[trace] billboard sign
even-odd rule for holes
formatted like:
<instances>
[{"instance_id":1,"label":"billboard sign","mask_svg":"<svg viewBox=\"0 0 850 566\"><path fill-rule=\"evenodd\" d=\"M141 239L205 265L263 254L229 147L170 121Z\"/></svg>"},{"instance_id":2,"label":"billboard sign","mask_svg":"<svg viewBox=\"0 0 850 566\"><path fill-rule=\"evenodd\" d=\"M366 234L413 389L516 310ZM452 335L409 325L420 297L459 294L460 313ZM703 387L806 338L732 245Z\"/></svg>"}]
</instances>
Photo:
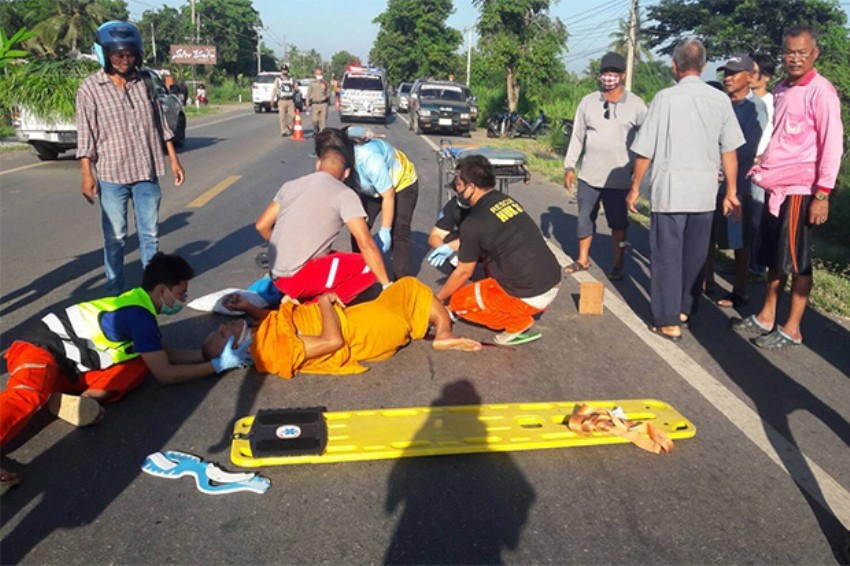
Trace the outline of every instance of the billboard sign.
<instances>
[{"instance_id":1,"label":"billboard sign","mask_svg":"<svg viewBox=\"0 0 850 566\"><path fill-rule=\"evenodd\" d=\"M214 65L217 63L217 50L216 46L199 45L170 45L170 57L171 63Z\"/></svg>"}]
</instances>

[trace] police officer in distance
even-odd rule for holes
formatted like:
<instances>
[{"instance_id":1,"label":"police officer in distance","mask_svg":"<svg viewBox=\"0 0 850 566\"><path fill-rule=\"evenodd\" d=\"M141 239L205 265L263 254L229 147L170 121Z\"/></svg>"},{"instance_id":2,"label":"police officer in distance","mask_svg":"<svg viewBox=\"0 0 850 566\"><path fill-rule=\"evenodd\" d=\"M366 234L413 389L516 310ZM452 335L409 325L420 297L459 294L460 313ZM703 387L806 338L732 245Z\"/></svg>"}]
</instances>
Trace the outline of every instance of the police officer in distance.
<instances>
[{"instance_id":1,"label":"police officer in distance","mask_svg":"<svg viewBox=\"0 0 850 566\"><path fill-rule=\"evenodd\" d=\"M315 79L310 83L307 94L307 107L308 113L312 108L312 121L313 135L316 136L326 127L328 104L330 97L330 88L328 82L324 80L321 68L315 68Z\"/></svg>"},{"instance_id":2,"label":"police officer in distance","mask_svg":"<svg viewBox=\"0 0 850 566\"><path fill-rule=\"evenodd\" d=\"M279 122L282 137L287 137L292 134L295 111L294 96L297 86L293 78L289 76L289 71L288 64L281 64L281 73L280 77L276 78L272 90L273 103L276 101L279 113Z\"/></svg>"}]
</instances>

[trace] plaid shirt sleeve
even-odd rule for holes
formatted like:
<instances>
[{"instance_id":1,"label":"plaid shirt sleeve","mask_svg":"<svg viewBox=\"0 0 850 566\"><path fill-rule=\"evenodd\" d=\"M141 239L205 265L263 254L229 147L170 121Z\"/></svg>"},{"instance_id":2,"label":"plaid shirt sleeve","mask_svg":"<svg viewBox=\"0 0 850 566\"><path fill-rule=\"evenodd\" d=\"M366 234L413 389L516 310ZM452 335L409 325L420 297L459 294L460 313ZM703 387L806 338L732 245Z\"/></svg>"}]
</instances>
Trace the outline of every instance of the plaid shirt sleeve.
<instances>
[{"instance_id":1,"label":"plaid shirt sleeve","mask_svg":"<svg viewBox=\"0 0 850 566\"><path fill-rule=\"evenodd\" d=\"M97 149L95 140L99 137L96 109L91 93L88 89L86 82L78 89L76 100L76 116L77 144L76 159L89 158L96 163L97 160Z\"/></svg>"}]
</instances>

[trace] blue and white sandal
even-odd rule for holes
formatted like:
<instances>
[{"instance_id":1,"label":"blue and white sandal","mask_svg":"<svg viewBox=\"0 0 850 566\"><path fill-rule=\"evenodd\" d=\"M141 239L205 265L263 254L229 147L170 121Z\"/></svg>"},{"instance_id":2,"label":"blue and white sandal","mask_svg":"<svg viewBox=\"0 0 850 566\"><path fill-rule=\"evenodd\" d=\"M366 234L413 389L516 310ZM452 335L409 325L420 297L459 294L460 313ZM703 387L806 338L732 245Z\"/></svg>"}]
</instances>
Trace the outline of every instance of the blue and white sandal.
<instances>
[{"instance_id":1,"label":"blue and white sandal","mask_svg":"<svg viewBox=\"0 0 850 566\"><path fill-rule=\"evenodd\" d=\"M173 479L189 476L194 478L198 490L206 494L224 494L242 491L248 491L261 494L266 492L271 486L271 481L255 473L234 473L226 472L213 463L204 461L196 456L176 451L170 451L166 450L148 455L141 467L142 471L157 477Z\"/></svg>"}]
</instances>

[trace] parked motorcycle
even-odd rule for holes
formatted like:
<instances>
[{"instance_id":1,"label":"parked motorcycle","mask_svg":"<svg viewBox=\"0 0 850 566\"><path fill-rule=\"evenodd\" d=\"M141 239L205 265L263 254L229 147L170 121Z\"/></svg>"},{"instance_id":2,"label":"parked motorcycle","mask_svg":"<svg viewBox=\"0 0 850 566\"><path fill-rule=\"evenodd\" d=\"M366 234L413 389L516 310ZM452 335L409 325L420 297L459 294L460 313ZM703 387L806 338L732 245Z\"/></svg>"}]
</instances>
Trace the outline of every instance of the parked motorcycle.
<instances>
[{"instance_id":1,"label":"parked motorcycle","mask_svg":"<svg viewBox=\"0 0 850 566\"><path fill-rule=\"evenodd\" d=\"M543 111L540 110L535 120L531 122L525 117L515 112L511 114L511 127L508 134L510 138L526 136L535 140L538 135L546 135L548 132L548 120Z\"/></svg>"},{"instance_id":2,"label":"parked motorcycle","mask_svg":"<svg viewBox=\"0 0 850 566\"><path fill-rule=\"evenodd\" d=\"M500 138L508 136L511 126L511 114L506 107L503 112L494 114L487 121L487 137L492 138Z\"/></svg>"}]
</instances>

